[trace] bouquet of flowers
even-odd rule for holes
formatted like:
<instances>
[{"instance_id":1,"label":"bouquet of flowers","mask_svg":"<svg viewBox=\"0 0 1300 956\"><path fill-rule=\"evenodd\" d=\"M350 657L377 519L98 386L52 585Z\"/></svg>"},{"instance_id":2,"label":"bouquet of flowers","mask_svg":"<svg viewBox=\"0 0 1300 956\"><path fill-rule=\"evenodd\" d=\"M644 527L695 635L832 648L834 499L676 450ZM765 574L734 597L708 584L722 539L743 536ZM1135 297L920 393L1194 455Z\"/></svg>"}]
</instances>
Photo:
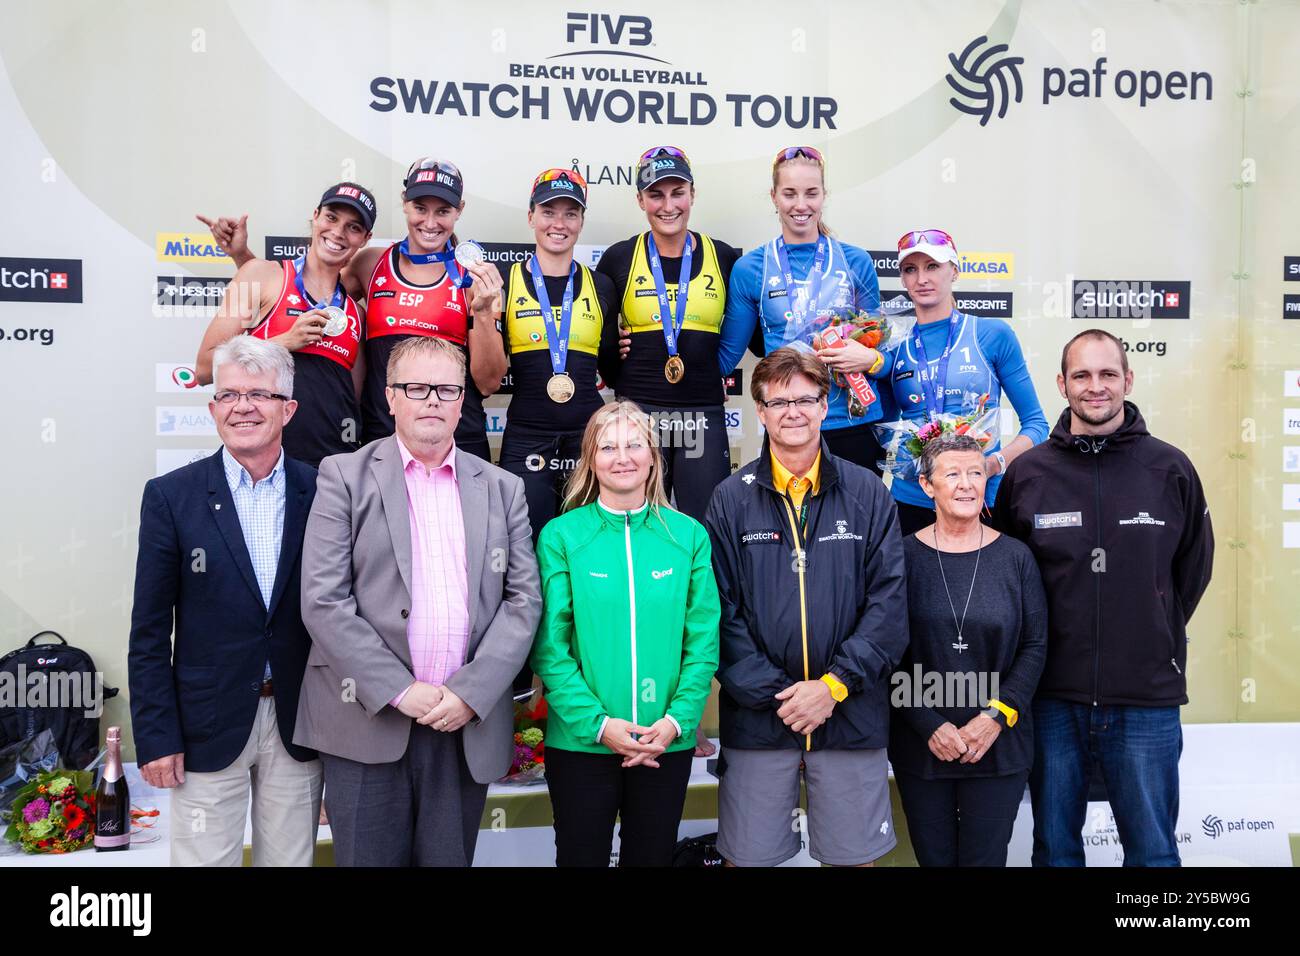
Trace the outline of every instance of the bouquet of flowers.
<instances>
[{"instance_id":1,"label":"bouquet of flowers","mask_svg":"<svg viewBox=\"0 0 1300 956\"><path fill-rule=\"evenodd\" d=\"M851 340L870 348L882 350L891 342L905 335L914 317L870 312L864 309L841 308L809 318L799 326L792 322L787 325L785 344L815 350L825 348L843 348ZM834 384L849 391L848 412L853 418L865 415L868 408L877 398L863 372L835 373L831 375Z\"/></svg>"},{"instance_id":2,"label":"bouquet of flowers","mask_svg":"<svg viewBox=\"0 0 1300 956\"><path fill-rule=\"evenodd\" d=\"M876 425L875 430L887 457L881 464L883 470L903 480L917 480L917 463L926 444L944 434L968 435L976 440L981 450L986 449L997 440L999 428L999 408L986 408L990 395L968 392L963 398L963 412L958 414L946 413L936 419L900 420Z\"/></svg>"},{"instance_id":3,"label":"bouquet of flowers","mask_svg":"<svg viewBox=\"0 0 1300 956\"><path fill-rule=\"evenodd\" d=\"M531 704L531 699L515 703L514 754L510 770L500 782L519 785L527 785L541 782L544 777L544 730L547 713L547 705L544 697L538 689L534 694L537 703Z\"/></svg>"},{"instance_id":4,"label":"bouquet of flowers","mask_svg":"<svg viewBox=\"0 0 1300 956\"><path fill-rule=\"evenodd\" d=\"M12 805L11 822L5 833L6 839L18 843L26 853L64 853L82 849L92 843L95 829L95 792L92 772L58 769L40 774L17 793Z\"/></svg>"}]
</instances>

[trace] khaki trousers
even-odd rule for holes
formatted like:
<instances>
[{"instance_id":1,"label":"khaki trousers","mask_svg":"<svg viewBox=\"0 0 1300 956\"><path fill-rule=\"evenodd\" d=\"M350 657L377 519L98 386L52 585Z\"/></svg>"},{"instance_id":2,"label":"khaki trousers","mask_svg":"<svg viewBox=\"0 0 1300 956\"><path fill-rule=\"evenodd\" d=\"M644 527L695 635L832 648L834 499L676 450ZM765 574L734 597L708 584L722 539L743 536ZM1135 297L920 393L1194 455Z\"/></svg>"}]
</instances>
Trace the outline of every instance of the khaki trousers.
<instances>
[{"instance_id":1,"label":"khaki trousers","mask_svg":"<svg viewBox=\"0 0 1300 956\"><path fill-rule=\"evenodd\" d=\"M323 772L320 760L297 762L284 747L277 724L274 697L260 698L258 710L248 742L239 757L224 770L209 773L185 772L185 783L172 790L170 861L173 866L241 866L250 792L252 799L253 866L312 866L323 788Z\"/></svg>"}]
</instances>

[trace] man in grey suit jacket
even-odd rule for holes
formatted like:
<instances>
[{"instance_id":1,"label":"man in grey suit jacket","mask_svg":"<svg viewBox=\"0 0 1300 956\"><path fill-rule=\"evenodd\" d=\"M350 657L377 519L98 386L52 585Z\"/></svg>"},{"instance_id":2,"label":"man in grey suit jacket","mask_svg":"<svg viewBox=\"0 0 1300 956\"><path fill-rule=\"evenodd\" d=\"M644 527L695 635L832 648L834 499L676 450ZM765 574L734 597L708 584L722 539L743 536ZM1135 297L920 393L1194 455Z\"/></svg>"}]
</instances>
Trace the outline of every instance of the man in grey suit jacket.
<instances>
[{"instance_id":1,"label":"man in grey suit jacket","mask_svg":"<svg viewBox=\"0 0 1300 956\"><path fill-rule=\"evenodd\" d=\"M470 865L489 783L509 770L513 749L512 681L529 653L541 606L538 573L521 479L454 447L453 436L463 401L466 358L456 346L431 336L408 339L393 350L388 369L388 396L397 434L322 461L315 500L307 526L302 565L302 614L313 641L297 715L295 743L318 750L324 765L327 807L338 865Z\"/></svg>"}]
</instances>

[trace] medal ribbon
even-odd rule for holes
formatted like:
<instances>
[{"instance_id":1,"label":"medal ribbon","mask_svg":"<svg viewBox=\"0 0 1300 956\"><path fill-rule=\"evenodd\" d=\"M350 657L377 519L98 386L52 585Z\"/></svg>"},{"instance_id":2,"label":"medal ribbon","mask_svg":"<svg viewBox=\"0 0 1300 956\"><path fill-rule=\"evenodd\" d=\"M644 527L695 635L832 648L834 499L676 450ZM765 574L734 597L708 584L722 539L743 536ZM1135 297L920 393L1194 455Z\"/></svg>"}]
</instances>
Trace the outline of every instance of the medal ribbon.
<instances>
[{"instance_id":1,"label":"medal ribbon","mask_svg":"<svg viewBox=\"0 0 1300 956\"><path fill-rule=\"evenodd\" d=\"M569 274L562 303L558 327L553 313L545 282L535 254L530 259L530 269L534 282L536 297L540 305L547 336L547 340L553 374L558 375L565 373L567 361L567 348L571 324L574 295L574 277L576 273L576 262L571 262Z\"/></svg>"},{"instance_id":2,"label":"medal ribbon","mask_svg":"<svg viewBox=\"0 0 1300 956\"><path fill-rule=\"evenodd\" d=\"M912 347L919 360L918 374L920 379L930 421L937 420L944 410L944 395L949 358L956 341L954 337L959 330L955 312L949 316L950 326L944 351L938 360L936 369L930 368L921 334L921 327L918 322L913 328Z\"/></svg>"},{"instance_id":3,"label":"medal ribbon","mask_svg":"<svg viewBox=\"0 0 1300 956\"><path fill-rule=\"evenodd\" d=\"M677 340L683 327L686 316L688 295L692 264L692 243L689 231L682 255L676 301L676 315L670 309L665 281L660 257L652 233L647 233L647 251L650 268L654 279L660 310L658 318L662 325L667 351L670 356L678 356Z\"/></svg>"},{"instance_id":4,"label":"medal ribbon","mask_svg":"<svg viewBox=\"0 0 1300 956\"><path fill-rule=\"evenodd\" d=\"M402 240L398 246L399 252L415 265L425 265L433 263L446 263L445 267L450 275L455 286L462 289L470 286L471 278L468 273L462 275L455 260L454 249L449 239L445 251L427 254L411 253L409 237Z\"/></svg>"},{"instance_id":5,"label":"medal ribbon","mask_svg":"<svg viewBox=\"0 0 1300 956\"><path fill-rule=\"evenodd\" d=\"M790 303L790 309L796 326L801 327L809 309L816 310L828 247L826 237L819 235L811 271L808 278L807 297L804 301L802 309L797 302L795 292L796 286L783 237L778 236L775 241L775 250L779 266L784 280L786 293Z\"/></svg>"},{"instance_id":6,"label":"medal ribbon","mask_svg":"<svg viewBox=\"0 0 1300 956\"><path fill-rule=\"evenodd\" d=\"M311 297L304 287L305 255L297 258L293 263L295 274L295 286L299 294L311 308L307 311L321 309L325 307ZM336 280L336 288L328 305L332 307L341 307L344 300L344 290L341 280Z\"/></svg>"}]
</instances>

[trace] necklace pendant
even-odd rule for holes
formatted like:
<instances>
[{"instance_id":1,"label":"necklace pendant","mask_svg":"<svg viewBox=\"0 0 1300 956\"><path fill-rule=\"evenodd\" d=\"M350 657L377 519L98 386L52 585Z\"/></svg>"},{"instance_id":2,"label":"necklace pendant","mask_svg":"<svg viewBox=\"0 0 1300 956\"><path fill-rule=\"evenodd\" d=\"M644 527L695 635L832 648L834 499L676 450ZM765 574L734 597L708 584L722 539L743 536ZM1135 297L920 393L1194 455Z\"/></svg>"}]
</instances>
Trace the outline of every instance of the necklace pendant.
<instances>
[{"instance_id":1,"label":"necklace pendant","mask_svg":"<svg viewBox=\"0 0 1300 956\"><path fill-rule=\"evenodd\" d=\"M959 654L968 649L970 645L964 642L961 634L959 632L957 642L951 645L954 649L958 650Z\"/></svg>"}]
</instances>

